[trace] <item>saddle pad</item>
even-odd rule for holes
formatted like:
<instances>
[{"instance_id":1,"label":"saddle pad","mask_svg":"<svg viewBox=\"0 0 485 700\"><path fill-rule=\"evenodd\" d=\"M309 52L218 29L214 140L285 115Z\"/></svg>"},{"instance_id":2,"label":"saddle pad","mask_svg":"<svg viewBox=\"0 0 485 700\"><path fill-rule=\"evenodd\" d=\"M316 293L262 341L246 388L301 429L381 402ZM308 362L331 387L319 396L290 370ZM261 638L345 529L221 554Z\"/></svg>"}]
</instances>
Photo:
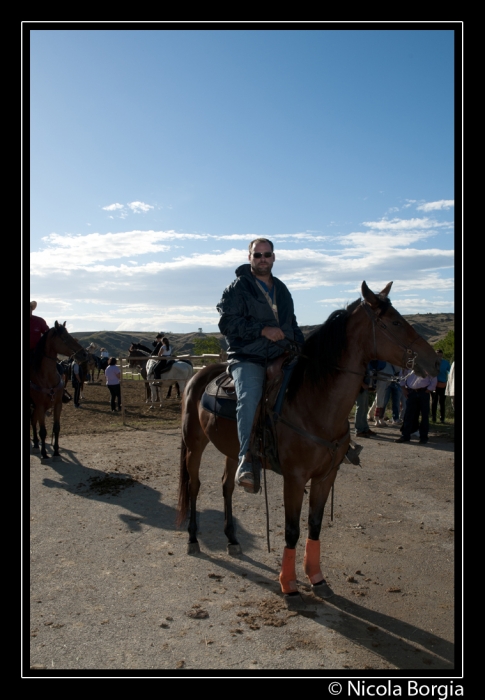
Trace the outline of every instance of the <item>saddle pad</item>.
<instances>
[{"instance_id":1,"label":"saddle pad","mask_svg":"<svg viewBox=\"0 0 485 700\"><path fill-rule=\"evenodd\" d=\"M222 418L226 418L231 420L236 421L236 401L232 399L224 397L223 393L217 396L210 394L205 391L201 399L201 407L209 412Z\"/></svg>"}]
</instances>

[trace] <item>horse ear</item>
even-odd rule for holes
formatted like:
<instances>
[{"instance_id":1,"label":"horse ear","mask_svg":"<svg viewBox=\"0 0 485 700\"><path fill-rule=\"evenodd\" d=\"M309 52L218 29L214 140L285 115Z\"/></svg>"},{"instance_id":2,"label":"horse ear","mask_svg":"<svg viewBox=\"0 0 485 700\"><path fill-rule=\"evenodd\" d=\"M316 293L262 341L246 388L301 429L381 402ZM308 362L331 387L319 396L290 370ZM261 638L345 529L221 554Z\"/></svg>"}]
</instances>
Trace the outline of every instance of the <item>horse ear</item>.
<instances>
[{"instance_id":1,"label":"horse ear","mask_svg":"<svg viewBox=\"0 0 485 700\"><path fill-rule=\"evenodd\" d=\"M386 297L387 298L393 283L392 281L380 292L380 296L382 297Z\"/></svg>"},{"instance_id":2,"label":"horse ear","mask_svg":"<svg viewBox=\"0 0 485 700\"><path fill-rule=\"evenodd\" d=\"M363 281L361 288L361 292L363 297L368 304L372 307L378 306L378 299L376 295L370 290L365 281Z\"/></svg>"},{"instance_id":3,"label":"horse ear","mask_svg":"<svg viewBox=\"0 0 485 700\"><path fill-rule=\"evenodd\" d=\"M66 327L66 320L63 324L64 327Z\"/></svg>"}]
</instances>

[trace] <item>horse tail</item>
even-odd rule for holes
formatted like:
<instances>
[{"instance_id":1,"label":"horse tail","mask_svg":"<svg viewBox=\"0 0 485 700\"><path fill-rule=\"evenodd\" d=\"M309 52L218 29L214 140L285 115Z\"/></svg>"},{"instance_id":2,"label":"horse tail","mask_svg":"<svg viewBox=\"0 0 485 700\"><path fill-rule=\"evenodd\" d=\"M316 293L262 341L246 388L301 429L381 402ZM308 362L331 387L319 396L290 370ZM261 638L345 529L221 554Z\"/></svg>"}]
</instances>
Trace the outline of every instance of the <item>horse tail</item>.
<instances>
[{"instance_id":1,"label":"horse tail","mask_svg":"<svg viewBox=\"0 0 485 700\"><path fill-rule=\"evenodd\" d=\"M177 509L178 513L176 521L176 526L181 527L187 518L189 506L189 473L187 467L187 447L182 437L181 443L180 458L179 483L178 505Z\"/></svg>"}]
</instances>

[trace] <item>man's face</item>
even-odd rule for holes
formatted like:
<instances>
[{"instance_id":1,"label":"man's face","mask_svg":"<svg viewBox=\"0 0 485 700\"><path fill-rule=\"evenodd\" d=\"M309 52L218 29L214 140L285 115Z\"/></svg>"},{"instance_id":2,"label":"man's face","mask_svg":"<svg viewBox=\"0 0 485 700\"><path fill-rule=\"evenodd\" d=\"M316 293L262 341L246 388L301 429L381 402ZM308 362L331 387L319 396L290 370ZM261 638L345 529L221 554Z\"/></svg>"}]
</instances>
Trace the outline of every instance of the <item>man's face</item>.
<instances>
[{"instance_id":1,"label":"man's face","mask_svg":"<svg viewBox=\"0 0 485 700\"><path fill-rule=\"evenodd\" d=\"M265 242L257 242L259 243L253 244L251 252L248 257L251 265L252 272L258 277L269 277L275 260L275 256L271 249L271 245ZM254 257L255 252L257 255L262 254L260 257ZM268 258L264 255L269 253L271 254Z\"/></svg>"}]
</instances>

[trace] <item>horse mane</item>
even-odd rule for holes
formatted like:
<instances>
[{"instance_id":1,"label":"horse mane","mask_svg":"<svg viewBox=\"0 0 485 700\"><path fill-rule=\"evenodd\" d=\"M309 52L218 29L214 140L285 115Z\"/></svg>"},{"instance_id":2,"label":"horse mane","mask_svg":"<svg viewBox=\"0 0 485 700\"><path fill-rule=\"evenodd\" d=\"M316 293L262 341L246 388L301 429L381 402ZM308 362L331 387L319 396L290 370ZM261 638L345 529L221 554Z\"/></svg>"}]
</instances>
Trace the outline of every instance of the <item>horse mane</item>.
<instances>
[{"instance_id":1,"label":"horse mane","mask_svg":"<svg viewBox=\"0 0 485 700\"><path fill-rule=\"evenodd\" d=\"M347 346L347 339L346 330L348 321L351 315L363 301L359 298L342 309L332 312L325 322L311 333L304 342L302 350L303 357L299 357L295 368L290 379L287 392L287 397L289 401L293 399L298 388L305 379L310 380L313 386L323 383L336 373L341 356ZM391 304L389 299L378 294L374 294L378 298L380 314L384 314Z\"/></svg>"},{"instance_id":2,"label":"horse mane","mask_svg":"<svg viewBox=\"0 0 485 700\"><path fill-rule=\"evenodd\" d=\"M151 354L154 351L152 350L140 343L132 343L132 347L138 350L139 350L149 353L147 354Z\"/></svg>"},{"instance_id":3,"label":"horse mane","mask_svg":"<svg viewBox=\"0 0 485 700\"><path fill-rule=\"evenodd\" d=\"M47 340L48 335L56 329L53 327L43 334L35 347L33 355L32 366L35 371L40 371L42 359L45 353L45 348Z\"/></svg>"}]
</instances>

